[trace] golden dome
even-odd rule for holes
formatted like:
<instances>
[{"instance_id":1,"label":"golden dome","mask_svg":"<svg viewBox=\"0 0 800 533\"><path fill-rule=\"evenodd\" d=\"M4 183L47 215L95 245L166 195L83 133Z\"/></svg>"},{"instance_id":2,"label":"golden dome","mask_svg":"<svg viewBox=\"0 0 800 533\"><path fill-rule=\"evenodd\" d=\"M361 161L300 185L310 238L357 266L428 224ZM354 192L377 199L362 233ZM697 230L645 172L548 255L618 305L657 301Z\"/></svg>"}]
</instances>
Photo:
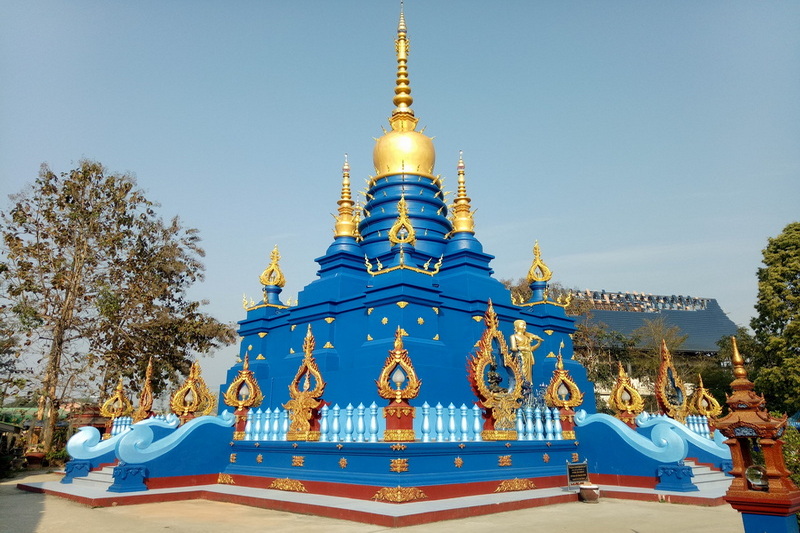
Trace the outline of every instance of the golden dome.
<instances>
[{"instance_id":1,"label":"golden dome","mask_svg":"<svg viewBox=\"0 0 800 533\"><path fill-rule=\"evenodd\" d=\"M416 130L418 120L410 106L413 102L407 70L407 58L409 46L404 16L401 11L396 46L398 68L395 91L393 102L396 106L390 119L391 130L377 140L373 153L373 161L377 176L407 172L425 175L433 178L432 174L435 162L435 150L431 138Z\"/></svg>"},{"instance_id":2,"label":"golden dome","mask_svg":"<svg viewBox=\"0 0 800 533\"><path fill-rule=\"evenodd\" d=\"M435 162L435 150L431 138L419 132L413 130L403 131L393 129L377 139L373 153L373 158L375 170L378 175L389 174L395 174L404 172L417 173L428 175L432 174Z\"/></svg>"}]
</instances>

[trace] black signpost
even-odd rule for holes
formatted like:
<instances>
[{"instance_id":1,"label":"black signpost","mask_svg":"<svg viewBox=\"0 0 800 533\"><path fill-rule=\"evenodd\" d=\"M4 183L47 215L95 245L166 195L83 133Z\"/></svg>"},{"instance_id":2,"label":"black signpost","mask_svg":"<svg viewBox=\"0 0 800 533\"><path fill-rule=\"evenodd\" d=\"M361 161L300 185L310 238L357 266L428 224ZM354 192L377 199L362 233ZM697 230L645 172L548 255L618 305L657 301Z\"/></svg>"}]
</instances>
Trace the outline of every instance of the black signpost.
<instances>
[{"instance_id":1,"label":"black signpost","mask_svg":"<svg viewBox=\"0 0 800 533\"><path fill-rule=\"evenodd\" d=\"M568 486L585 484L589 483L588 468L588 460L583 461L585 462L575 463L567 462L567 470Z\"/></svg>"}]
</instances>

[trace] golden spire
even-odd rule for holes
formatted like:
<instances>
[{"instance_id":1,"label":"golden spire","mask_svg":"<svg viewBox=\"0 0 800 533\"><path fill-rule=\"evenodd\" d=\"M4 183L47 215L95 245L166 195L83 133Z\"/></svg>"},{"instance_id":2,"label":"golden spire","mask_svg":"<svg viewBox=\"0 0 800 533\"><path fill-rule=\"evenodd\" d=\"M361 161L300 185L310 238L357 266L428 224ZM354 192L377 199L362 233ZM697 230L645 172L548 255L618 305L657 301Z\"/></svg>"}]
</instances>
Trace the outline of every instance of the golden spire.
<instances>
[{"instance_id":1,"label":"golden spire","mask_svg":"<svg viewBox=\"0 0 800 533\"><path fill-rule=\"evenodd\" d=\"M732 354L733 376L738 380L748 380L748 375L746 370L744 367L744 358L740 355L735 337L731 337L732 343L733 354Z\"/></svg>"},{"instance_id":2,"label":"golden spire","mask_svg":"<svg viewBox=\"0 0 800 533\"><path fill-rule=\"evenodd\" d=\"M397 57L397 72L395 92L395 96L392 101L396 107L392 114L392 118L390 122L394 127L393 120L397 115L409 115L401 119L406 120L412 120L415 126L418 119L413 119L414 113L410 106L413 102L408 74L407 64L409 48L409 42L407 38L407 30L403 11L401 7L400 17L397 32L397 38L395 42L395 46Z\"/></svg>"},{"instance_id":3,"label":"golden spire","mask_svg":"<svg viewBox=\"0 0 800 533\"><path fill-rule=\"evenodd\" d=\"M271 261L268 267L263 272L260 277L260 282L266 286L270 286L285 287L285 278L280 268L278 263L281 257L276 244L271 254Z\"/></svg>"},{"instance_id":4,"label":"golden spire","mask_svg":"<svg viewBox=\"0 0 800 533\"><path fill-rule=\"evenodd\" d=\"M352 199L350 185L350 167L348 161L347 154L345 154L345 160L342 169L342 187L340 200L336 203L339 205L338 212L336 219L334 237L357 237L356 218L354 211L354 207L355 203Z\"/></svg>"},{"instance_id":5,"label":"golden spire","mask_svg":"<svg viewBox=\"0 0 800 533\"><path fill-rule=\"evenodd\" d=\"M401 8L395 44L397 63L397 71L393 102L395 107L389 120L392 129L377 140L373 153L373 160L377 177L393 174L403 174L407 173L425 176L435 181L433 171L435 160L435 150L431 138L415 130L418 122L411 107L413 101L407 67L409 44L404 14Z\"/></svg>"},{"instance_id":6,"label":"golden spire","mask_svg":"<svg viewBox=\"0 0 800 533\"><path fill-rule=\"evenodd\" d=\"M550 280L552 276L552 272L541 259L541 251L537 240L535 243L533 251L534 253L534 260L530 268L527 276L527 280L529 283L545 281L545 282Z\"/></svg>"},{"instance_id":7,"label":"golden spire","mask_svg":"<svg viewBox=\"0 0 800 533\"><path fill-rule=\"evenodd\" d=\"M457 195L454 201L453 212L453 233L465 232L474 234L474 223L473 214L471 210L471 200L467 195L466 190L465 167L463 159L463 151L460 151L457 169L458 173L458 184Z\"/></svg>"}]
</instances>

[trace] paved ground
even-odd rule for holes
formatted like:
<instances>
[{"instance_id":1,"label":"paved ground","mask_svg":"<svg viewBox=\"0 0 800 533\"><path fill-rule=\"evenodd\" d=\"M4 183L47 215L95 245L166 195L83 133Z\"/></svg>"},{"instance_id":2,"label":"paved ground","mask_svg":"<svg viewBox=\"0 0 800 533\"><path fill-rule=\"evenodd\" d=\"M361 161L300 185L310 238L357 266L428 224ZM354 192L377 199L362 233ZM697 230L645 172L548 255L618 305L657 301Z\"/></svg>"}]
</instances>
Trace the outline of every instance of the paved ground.
<instances>
[{"instance_id":1,"label":"paved ground","mask_svg":"<svg viewBox=\"0 0 800 533\"><path fill-rule=\"evenodd\" d=\"M15 488L17 483L58 480L61 476L45 472L32 472L0 483L0 533L131 533L163 531L173 533L219 533L233 531L244 533L261 531L303 533L372 533L392 530L384 527L199 500L101 508L91 508L55 497L21 491ZM743 533L743 527L739 514L728 506L707 507L606 499L597 504L569 503L397 529L404 533L440 532L469 533L487 532L496 529L503 532L533 530L548 533L676 533Z\"/></svg>"}]
</instances>

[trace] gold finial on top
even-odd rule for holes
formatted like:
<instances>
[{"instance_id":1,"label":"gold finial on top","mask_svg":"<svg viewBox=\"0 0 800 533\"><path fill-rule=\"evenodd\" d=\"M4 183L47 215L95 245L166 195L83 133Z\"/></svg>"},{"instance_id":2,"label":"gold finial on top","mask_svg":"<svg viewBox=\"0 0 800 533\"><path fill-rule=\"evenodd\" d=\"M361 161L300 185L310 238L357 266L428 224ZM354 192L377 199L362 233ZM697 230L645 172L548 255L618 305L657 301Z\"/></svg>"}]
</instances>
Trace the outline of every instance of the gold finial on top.
<instances>
[{"instance_id":1,"label":"gold finial on top","mask_svg":"<svg viewBox=\"0 0 800 533\"><path fill-rule=\"evenodd\" d=\"M471 210L471 200L467 195L466 190L465 167L463 159L463 151L459 151L459 159L457 168L458 176L458 185L457 194L453 206L453 233L466 232L474 234L474 224L473 213Z\"/></svg>"},{"instance_id":2,"label":"gold finial on top","mask_svg":"<svg viewBox=\"0 0 800 533\"><path fill-rule=\"evenodd\" d=\"M343 176L342 181L341 197L337 204L339 205L338 212L336 219L334 237L357 237L357 218L354 208L355 203L352 199L350 185L350 168L347 155L345 153L345 160L342 169Z\"/></svg>"},{"instance_id":3,"label":"gold finial on top","mask_svg":"<svg viewBox=\"0 0 800 533\"><path fill-rule=\"evenodd\" d=\"M733 354L731 359L733 367L733 374L736 379L747 380L748 376L746 369L744 367L745 362L743 358L740 354L738 349L737 342L735 337L731 337L732 343Z\"/></svg>"},{"instance_id":4,"label":"gold finial on top","mask_svg":"<svg viewBox=\"0 0 800 533\"><path fill-rule=\"evenodd\" d=\"M431 138L416 130L418 121L411 107L413 101L407 67L409 44L404 14L401 8L395 43L397 66L396 84L394 90L393 103L395 107L389 120L392 129L377 140L373 153L373 159L376 175L373 179L393 174L413 174L427 177L432 180L437 180L434 175L435 151Z\"/></svg>"},{"instance_id":5,"label":"gold finial on top","mask_svg":"<svg viewBox=\"0 0 800 533\"><path fill-rule=\"evenodd\" d=\"M407 30L403 11L401 6L400 17L397 32L397 37L395 44L398 65L395 92L395 96L392 101L396 107L393 112L393 116L400 114L408 115L413 118L414 113L410 106L412 105L413 101L411 94L410 82L408 77L407 62L409 49L409 42L407 38ZM417 120L413 120L415 126ZM403 119L408 120L408 116Z\"/></svg>"},{"instance_id":6,"label":"gold finial on top","mask_svg":"<svg viewBox=\"0 0 800 533\"><path fill-rule=\"evenodd\" d=\"M260 277L260 282L266 286L271 286L284 287L286 280L279 266L280 255L277 244L276 244L271 254L271 261L268 267L263 272Z\"/></svg>"},{"instance_id":7,"label":"gold finial on top","mask_svg":"<svg viewBox=\"0 0 800 533\"><path fill-rule=\"evenodd\" d=\"M534 253L534 260L530 268L527 276L527 280L529 283L545 281L549 281L552 277L552 272L541 259L541 253L538 240L535 243L533 251Z\"/></svg>"}]
</instances>

